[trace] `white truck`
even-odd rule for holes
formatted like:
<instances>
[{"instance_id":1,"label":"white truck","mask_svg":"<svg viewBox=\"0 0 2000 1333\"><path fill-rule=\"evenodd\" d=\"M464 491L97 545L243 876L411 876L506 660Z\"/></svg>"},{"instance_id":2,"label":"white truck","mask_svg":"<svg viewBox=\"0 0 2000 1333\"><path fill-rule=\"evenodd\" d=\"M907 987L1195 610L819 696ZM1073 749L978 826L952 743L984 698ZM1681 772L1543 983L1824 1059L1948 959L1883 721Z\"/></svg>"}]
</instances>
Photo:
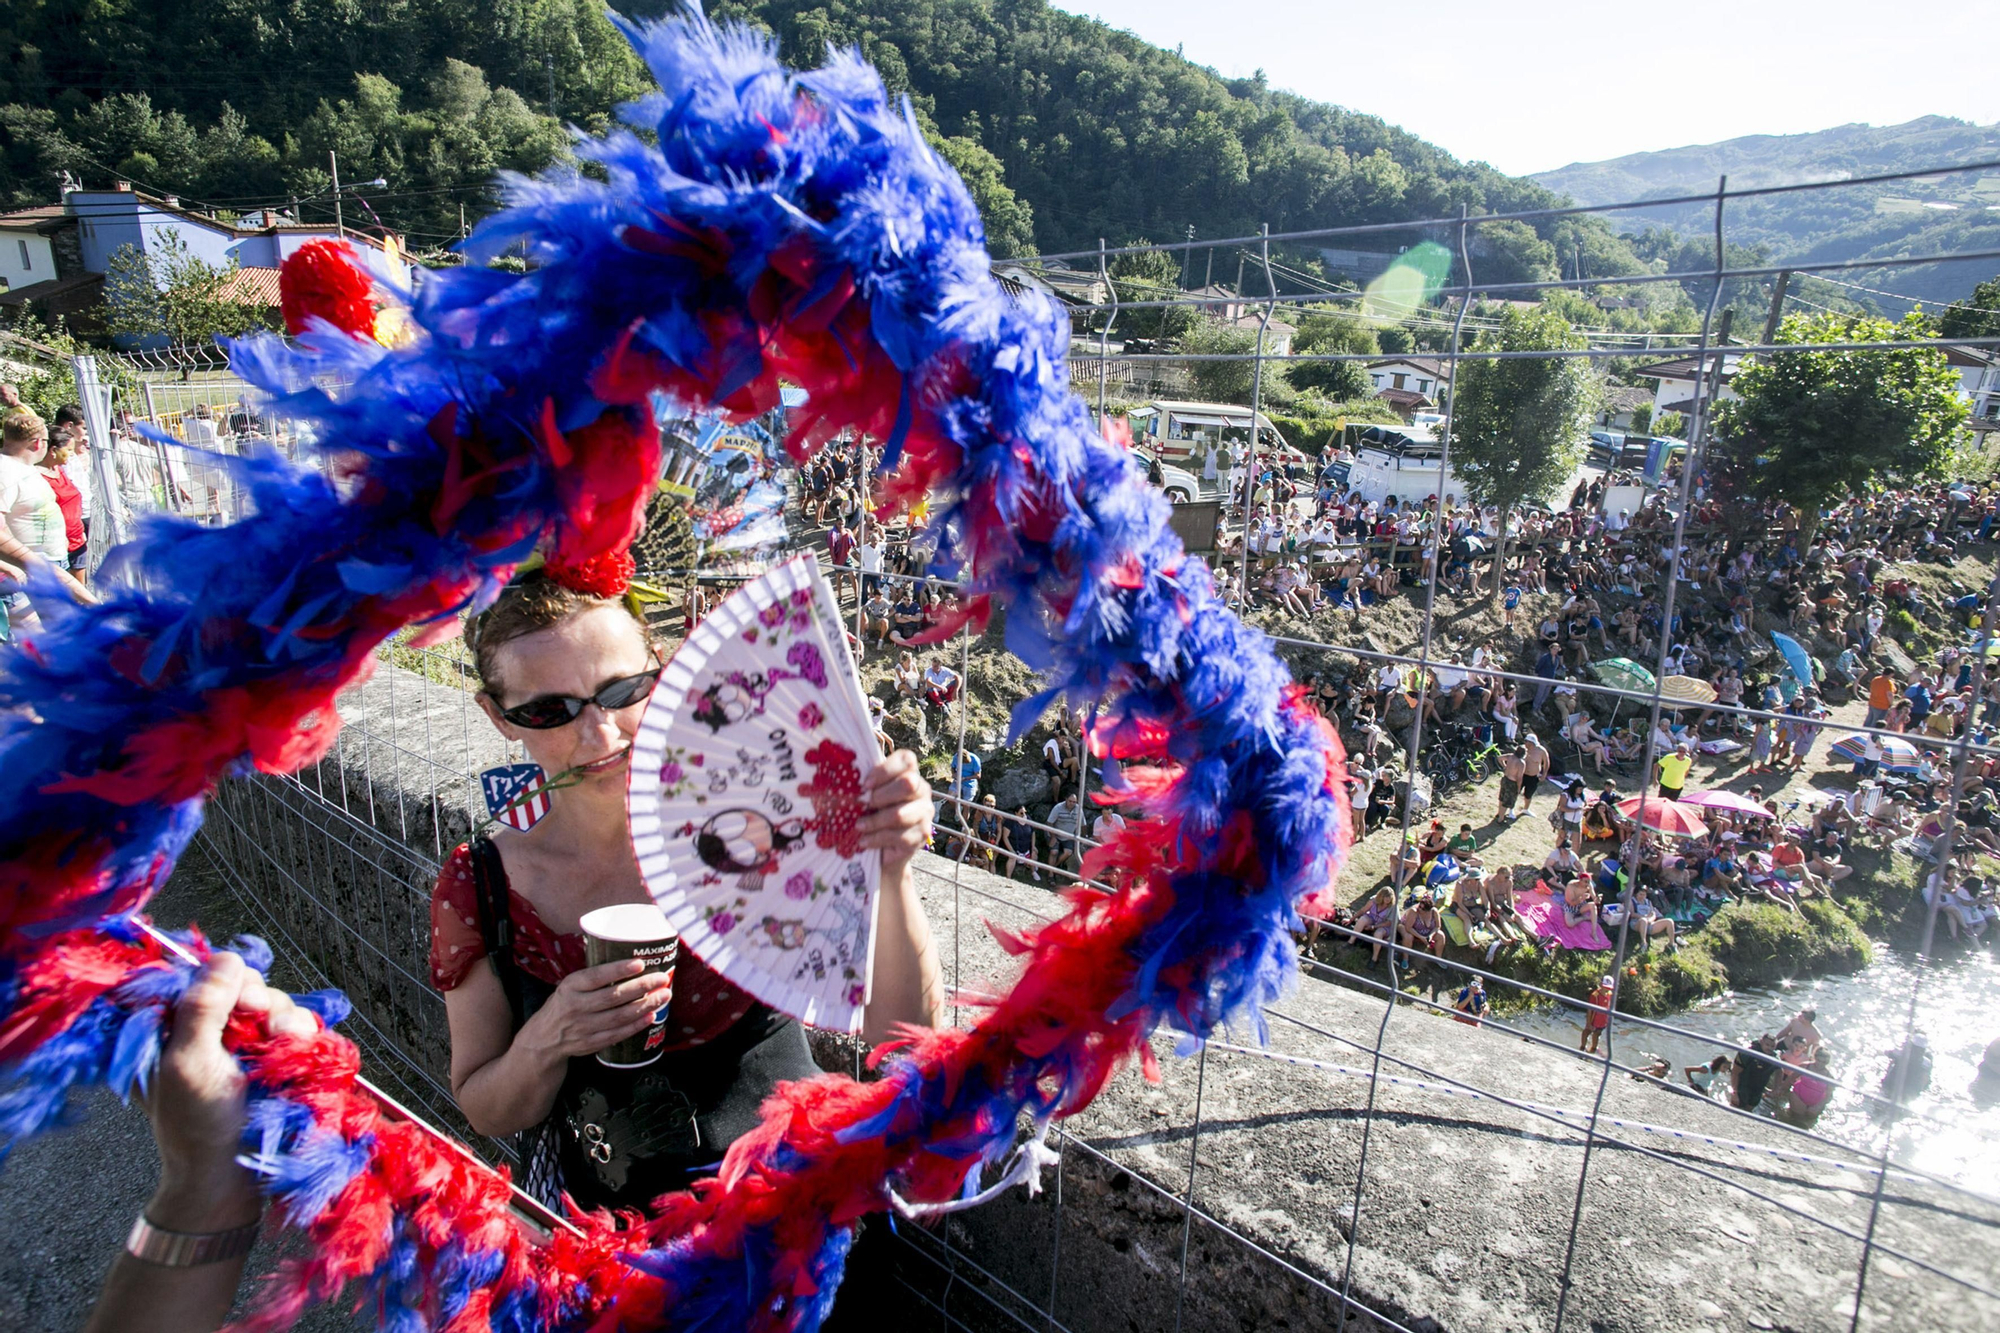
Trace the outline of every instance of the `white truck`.
<instances>
[{"instance_id":1,"label":"white truck","mask_svg":"<svg viewBox=\"0 0 2000 1333\"><path fill-rule=\"evenodd\" d=\"M1351 432L1352 459L1334 461L1333 482L1341 495L1357 492L1366 500L1381 503L1392 497L1400 501L1440 495L1455 503L1465 500L1465 487L1448 468L1443 467L1443 446L1430 431L1416 427L1371 426Z\"/></svg>"}]
</instances>

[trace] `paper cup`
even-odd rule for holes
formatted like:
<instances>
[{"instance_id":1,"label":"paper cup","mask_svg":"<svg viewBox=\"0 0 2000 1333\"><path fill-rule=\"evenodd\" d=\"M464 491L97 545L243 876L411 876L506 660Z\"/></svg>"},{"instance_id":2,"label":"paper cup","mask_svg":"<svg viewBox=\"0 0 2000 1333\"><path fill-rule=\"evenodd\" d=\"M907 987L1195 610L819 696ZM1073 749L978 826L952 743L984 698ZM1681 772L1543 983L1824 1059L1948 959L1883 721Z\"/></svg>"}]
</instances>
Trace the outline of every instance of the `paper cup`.
<instances>
[{"instance_id":1,"label":"paper cup","mask_svg":"<svg viewBox=\"0 0 2000 1333\"><path fill-rule=\"evenodd\" d=\"M579 926L585 938L587 962L591 967L628 958L641 959L646 971L666 974L668 1001L655 1011L647 1027L595 1055L599 1062L612 1068L638 1068L656 1061L663 1052L674 970L678 952L678 937L658 907L650 903L632 903L600 908L582 915Z\"/></svg>"}]
</instances>

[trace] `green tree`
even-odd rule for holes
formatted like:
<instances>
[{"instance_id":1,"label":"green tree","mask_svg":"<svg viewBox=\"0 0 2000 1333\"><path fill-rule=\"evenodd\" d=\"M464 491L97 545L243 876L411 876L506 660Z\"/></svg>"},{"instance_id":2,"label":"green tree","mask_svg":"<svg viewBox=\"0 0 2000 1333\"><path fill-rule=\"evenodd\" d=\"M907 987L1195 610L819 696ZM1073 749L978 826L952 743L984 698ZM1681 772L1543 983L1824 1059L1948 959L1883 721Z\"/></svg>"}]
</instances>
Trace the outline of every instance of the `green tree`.
<instances>
[{"instance_id":1,"label":"green tree","mask_svg":"<svg viewBox=\"0 0 2000 1333\"><path fill-rule=\"evenodd\" d=\"M1033 209L1007 186L1002 162L974 139L960 135L933 141L941 157L959 173L979 210L984 226L988 251L996 258L1030 257L1035 253Z\"/></svg>"},{"instance_id":2,"label":"green tree","mask_svg":"<svg viewBox=\"0 0 2000 1333\"><path fill-rule=\"evenodd\" d=\"M1363 320L1343 312L1328 310L1309 313L1300 320L1293 341L1293 350L1298 353L1376 355L1381 351L1375 330ZM1372 392L1372 383L1363 362L1354 361L1326 362L1305 362L1289 364L1286 375L1295 387L1316 391L1335 403L1366 399Z\"/></svg>"},{"instance_id":3,"label":"green tree","mask_svg":"<svg viewBox=\"0 0 2000 1333\"><path fill-rule=\"evenodd\" d=\"M1715 430L1723 476L1759 498L1783 500L1803 510L1811 526L1823 505L1887 481L1935 475L1944 470L1968 416L1957 375L1939 348L1890 346L1871 350L1796 350L1761 356L1742 366L1731 385L1737 398L1718 405ZM1781 322L1776 341L1787 344L1893 342L1929 336L1928 319L1914 312L1898 324L1869 317L1827 314L1793 315Z\"/></svg>"},{"instance_id":4,"label":"green tree","mask_svg":"<svg viewBox=\"0 0 2000 1333\"><path fill-rule=\"evenodd\" d=\"M1415 350L1415 341L1410 331L1399 325L1387 325L1377 330L1377 340L1381 351L1387 355L1403 355Z\"/></svg>"},{"instance_id":5,"label":"green tree","mask_svg":"<svg viewBox=\"0 0 2000 1333\"><path fill-rule=\"evenodd\" d=\"M240 267L233 258L225 267L212 264L191 253L177 232L163 230L156 234L154 251L150 255L128 244L112 254L105 284L105 326L111 333L145 339L164 338L175 351L185 352L209 348L218 336L234 336L271 325L263 311L232 299L228 292Z\"/></svg>"},{"instance_id":6,"label":"green tree","mask_svg":"<svg viewBox=\"0 0 2000 1333\"><path fill-rule=\"evenodd\" d=\"M1194 360L1186 366L1202 401L1246 405L1251 401L1257 364L1254 360ZM1178 341L1178 350L1191 356L1249 357L1259 347L1256 330L1235 327L1214 319L1200 318ZM1283 361L1267 360L1263 367L1262 399L1268 403L1285 399L1290 394ZM1266 334L1266 347L1268 352L1271 336Z\"/></svg>"},{"instance_id":7,"label":"green tree","mask_svg":"<svg viewBox=\"0 0 2000 1333\"><path fill-rule=\"evenodd\" d=\"M1653 422L1653 403L1641 403L1632 411L1630 432L1639 435L1651 435Z\"/></svg>"},{"instance_id":8,"label":"green tree","mask_svg":"<svg viewBox=\"0 0 2000 1333\"><path fill-rule=\"evenodd\" d=\"M2000 337L2000 276L1989 281L1978 284L1970 296L1945 308L1939 315L1937 323L1939 335L1948 338Z\"/></svg>"},{"instance_id":9,"label":"green tree","mask_svg":"<svg viewBox=\"0 0 2000 1333\"><path fill-rule=\"evenodd\" d=\"M1179 295L1180 263L1175 253L1146 249L1153 243L1143 238L1129 243L1139 250L1112 258L1107 267L1114 293L1120 302L1170 301ZM1140 307L1119 310L1112 331L1123 338L1174 339L1190 331L1198 317L1191 309L1180 307Z\"/></svg>"},{"instance_id":10,"label":"green tree","mask_svg":"<svg viewBox=\"0 0 2000 1333\"><path fill-rule=\"evenodd\" d=\"M1553 357L1470 360L1459 363L1454 388L1451 447L1453 468L1474 502L1497 507L1503 543L1494 565L1489 601L1498 596L1507 551L1505 535L1512 512L1526 501L1542 501L1570 478L1582 456L1588 429L1599 399L1597 382L1587 359ZM1508 310L1499 328L1481 334L1473 350L1514 352L1576 350L1587 345L1566 321L1551 312Z\"/></svg>"}]
</instances>

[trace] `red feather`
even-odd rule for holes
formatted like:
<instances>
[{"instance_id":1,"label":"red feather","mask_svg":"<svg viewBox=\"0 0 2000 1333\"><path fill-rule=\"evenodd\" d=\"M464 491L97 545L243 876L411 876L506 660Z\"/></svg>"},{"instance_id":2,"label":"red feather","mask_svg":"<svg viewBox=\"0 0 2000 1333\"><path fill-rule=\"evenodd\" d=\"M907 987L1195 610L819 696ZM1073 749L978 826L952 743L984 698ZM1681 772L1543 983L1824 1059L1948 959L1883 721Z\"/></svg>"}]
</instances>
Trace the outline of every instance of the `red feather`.
<instances>
[{"instance_id":1,"label":"red feather","mask_svg":"<svg viewBox=\"0 0 2000 1333\"><path fill-rule=\"evenodd\" d=\"M360 265L352 246L344 241L313 240L305 244L283 261L280 271L281 307L288 331L296 336L307 331L311 318L320 318L353 337L374 337L376 309L372 299L374 281Z\"/></svg>"}]
</instances>

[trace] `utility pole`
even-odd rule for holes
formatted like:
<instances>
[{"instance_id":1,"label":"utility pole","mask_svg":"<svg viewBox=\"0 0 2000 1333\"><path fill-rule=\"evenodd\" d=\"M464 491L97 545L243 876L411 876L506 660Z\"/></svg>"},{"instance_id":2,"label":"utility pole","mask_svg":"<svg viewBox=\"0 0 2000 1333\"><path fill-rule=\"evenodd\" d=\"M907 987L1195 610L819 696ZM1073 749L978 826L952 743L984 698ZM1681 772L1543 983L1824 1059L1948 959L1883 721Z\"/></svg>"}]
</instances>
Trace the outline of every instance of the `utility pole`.
<instances>
[{"instance_id":1,"label":"utility pole","mask_svg":"<svg viewBox=\"0 0 2000 1333\"><path fill-rule=\"evenodd\" d=\"M344 224L336 153L330 149L329 154L332 182L332 189L336 214L337 236L344 240Z\"/></svg>"},{"instance_id":2,"label":"utility pole","mask_svg":"<svg viewBox=\"0 0 2000 1333\"><path fill-rule=\"evenodd\" d=\"M1186 240L1190 243L1190 247L1186 250L1180 278L1180 288L1184 293L1187 289L1187 284L1191 263L1192 250L1191 243L1194 238L1196 229L1193 224L1189 224L1186 230Z\"/></svg>"},{"instance_id":3,"label":"utility pole","mask_svg":"<svg viewBox=\"0 0 2000 1333\"><path fill-rule=\"evenodd\" d=\"M460 228L460 240L464 240L468 233L467 231L465 215L465 208L462 199L458 205Z\"/></svg>"},{"instance_id":4,"label":"utility pole","mask_svg":"<svg viewBox=\"0 0 2000 1333\"><path fill-rule=\"evenodd\" d=\"M555 67L552 53L545 53L545 65L547 74L548 92L548 113L552 118L556 116L555 93Z\"/></svg>"},{"instance_id":5,"label":"utility pole","mask_svg":"<svg viewBox=\"0 0 2000 1333\"><path fill-rule=\"evenodd\" d=\"M1761 339L1763 345L1772 345L1781 319L1783 306L1786 298L1790 274L1790 270L1781 270L1775 279L1771 304Z\"/></svg>"}]
</instances>

